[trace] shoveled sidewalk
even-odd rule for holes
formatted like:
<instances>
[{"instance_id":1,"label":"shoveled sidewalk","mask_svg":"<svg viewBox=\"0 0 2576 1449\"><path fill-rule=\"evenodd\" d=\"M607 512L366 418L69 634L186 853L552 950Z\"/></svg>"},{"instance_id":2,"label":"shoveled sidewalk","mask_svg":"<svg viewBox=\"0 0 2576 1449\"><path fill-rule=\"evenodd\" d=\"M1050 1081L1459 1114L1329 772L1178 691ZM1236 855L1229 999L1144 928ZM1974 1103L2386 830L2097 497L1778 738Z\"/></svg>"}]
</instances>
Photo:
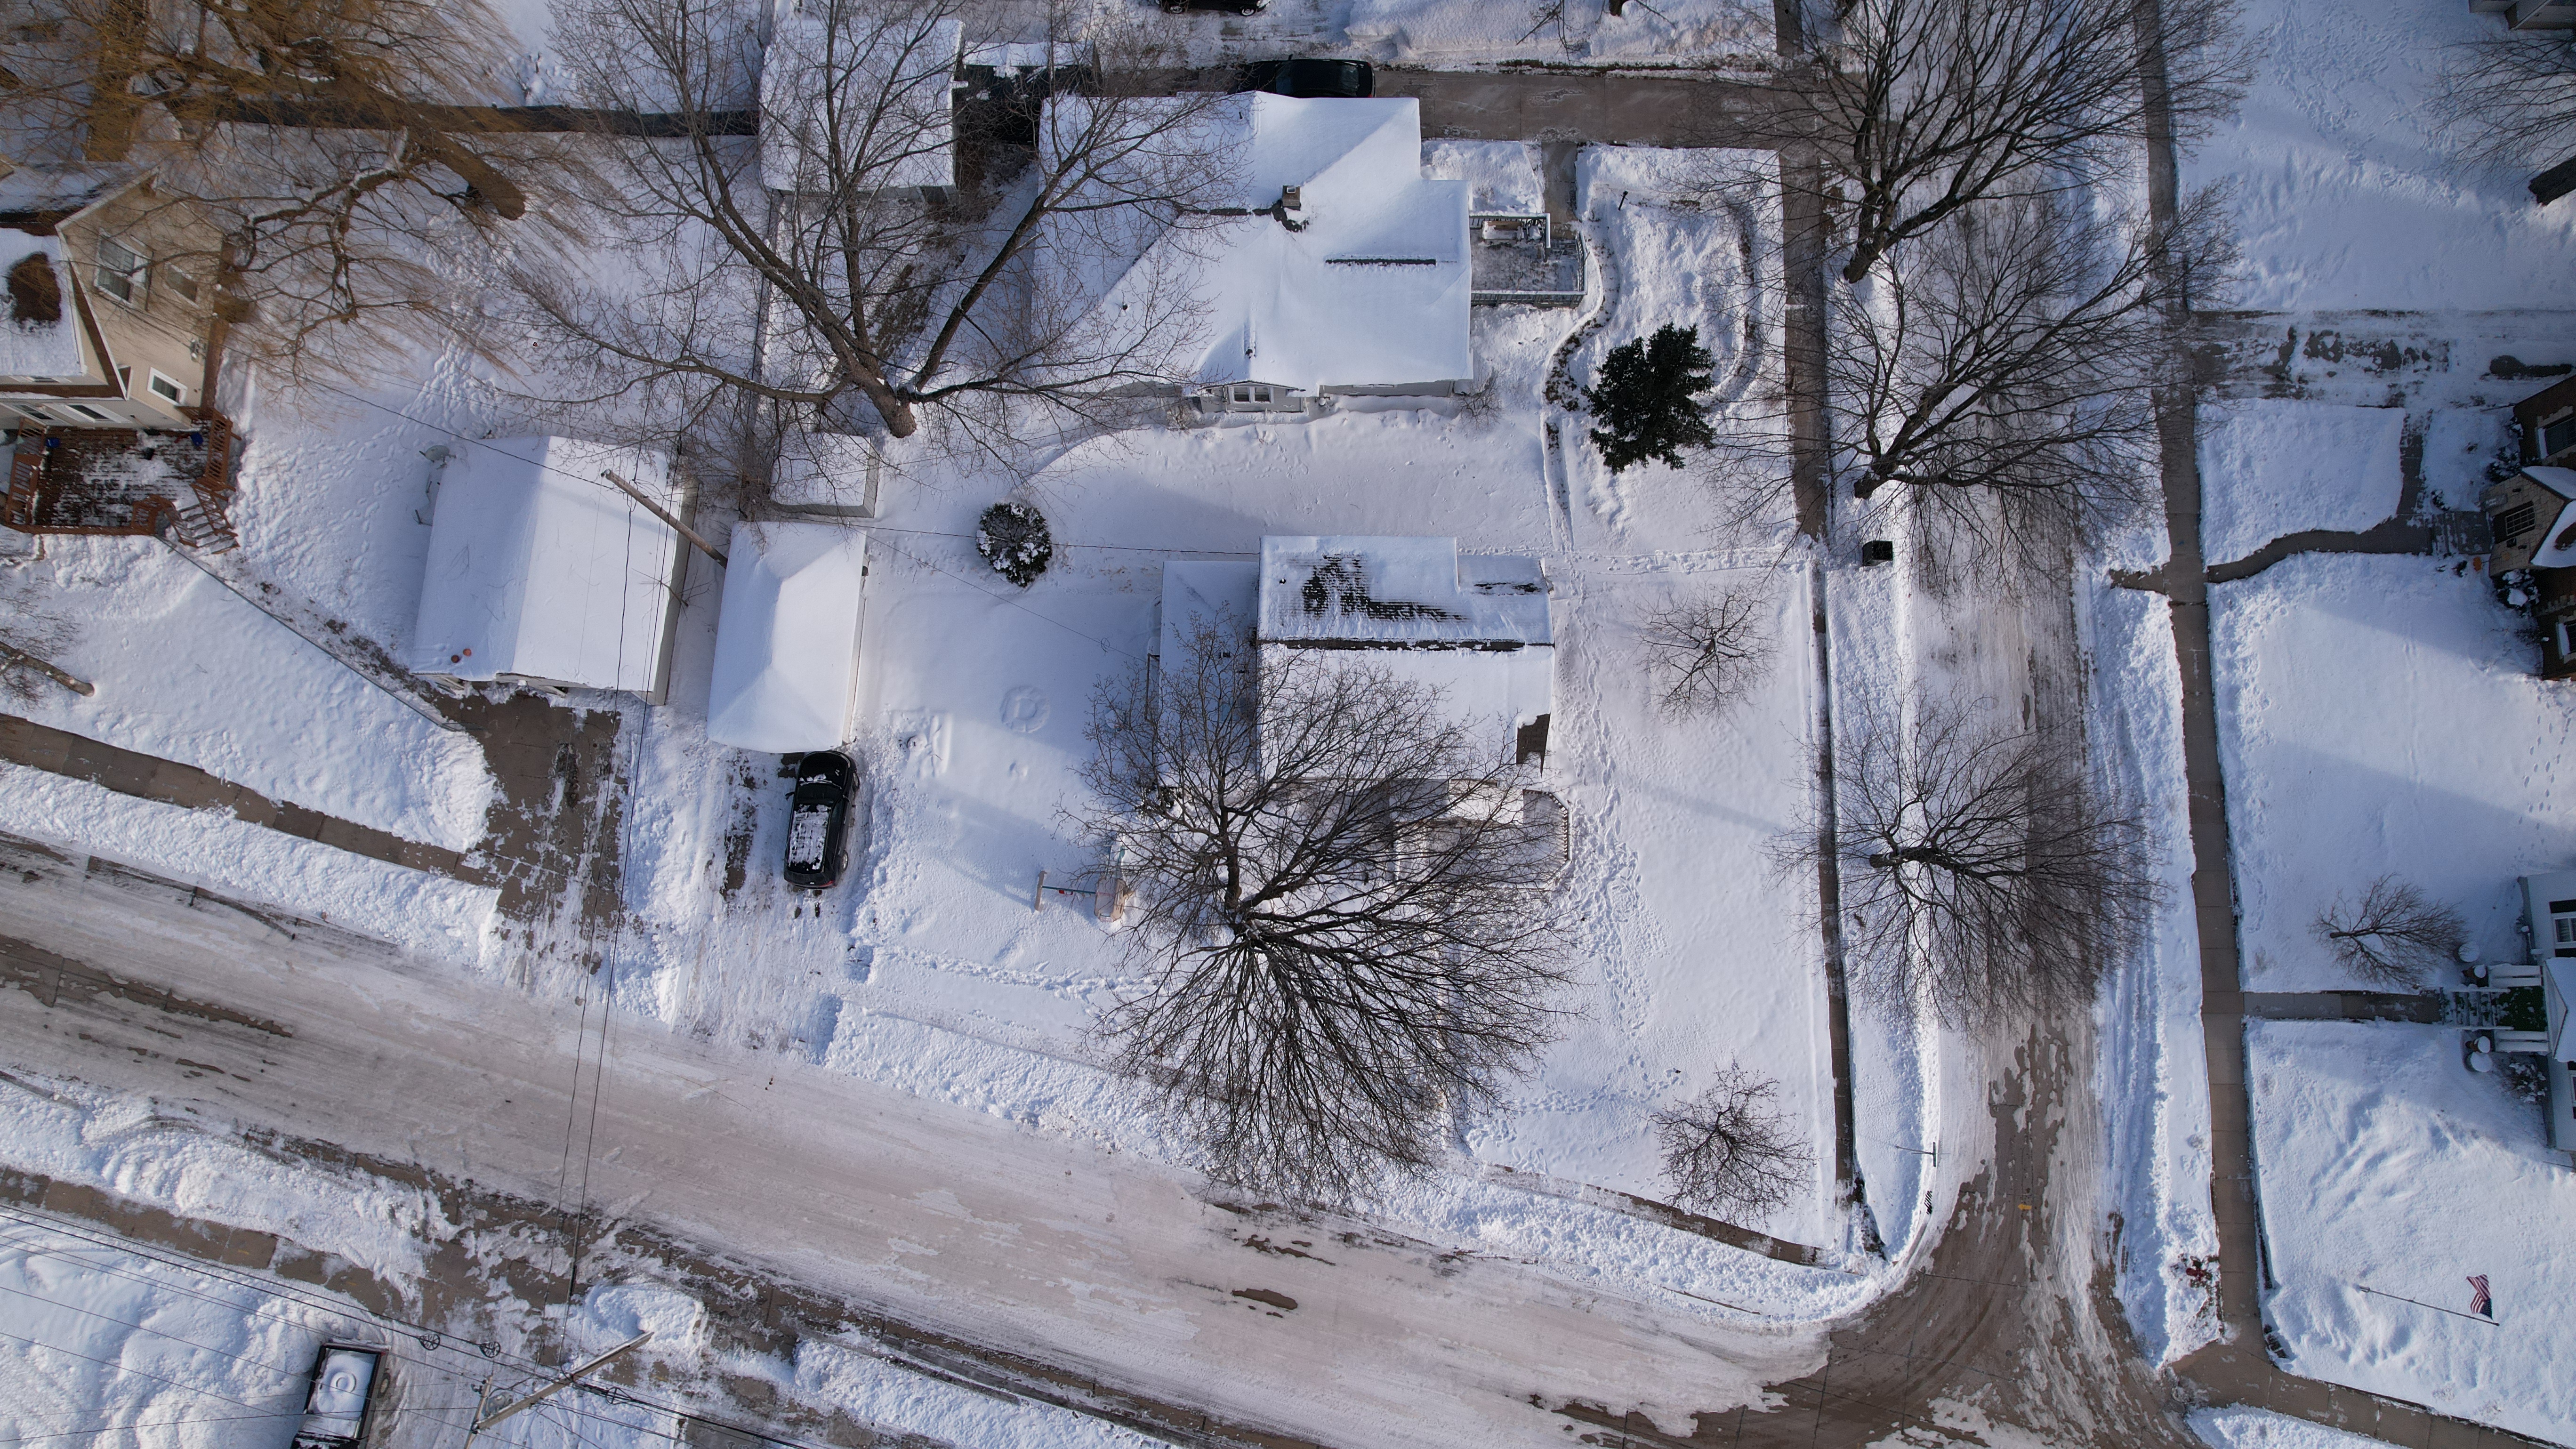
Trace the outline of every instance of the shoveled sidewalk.
<instances>
[{"instance_id":1,"label":"shoveled sidewalk","mask_svg":"<svg viewBox=\"0 0 2576 1449\"><path fill-rule=\"evenodd\" d=\"M485 886L497 884L491 872L454 850L405 839L295 803L276 800L192 766L136 752L14 716L0 715L0 760L95 784L125 795L188 808L220 807L243 821L369 858Z\"/></svg>"}]
</instances>

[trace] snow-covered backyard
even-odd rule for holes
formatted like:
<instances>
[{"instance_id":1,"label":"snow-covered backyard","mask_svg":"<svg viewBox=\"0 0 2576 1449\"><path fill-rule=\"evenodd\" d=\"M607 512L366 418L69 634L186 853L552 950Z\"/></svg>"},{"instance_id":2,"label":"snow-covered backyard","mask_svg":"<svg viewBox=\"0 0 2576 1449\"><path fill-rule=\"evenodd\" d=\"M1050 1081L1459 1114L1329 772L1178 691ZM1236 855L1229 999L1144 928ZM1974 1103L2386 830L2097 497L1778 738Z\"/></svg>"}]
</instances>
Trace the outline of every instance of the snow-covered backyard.
<instances>
[{"instance_id":1,"label":"snow-covered backyard","mask_svg":"<svg viewBox=\"0 0 2576 1449\"><path fill-rule=\"evenodd\" d=\"M2376 1023L2257 1022L2247 1031L2256 1151L2273 1289L2266 1310L2295 1372L2424 1403L2452 1415L2559 1442L2576 1432L2576 1399L2561 1369L2576 1346L2576 1324L2559 1307L2576 1283L2576 1178L2545 1144L2539 1109L2510 1095L2499 1079L2465 1070L2457 1030ZM2493 1318L2472 1313L2473 1274L2491 1285Z\"/></svg>"}]
</instances>

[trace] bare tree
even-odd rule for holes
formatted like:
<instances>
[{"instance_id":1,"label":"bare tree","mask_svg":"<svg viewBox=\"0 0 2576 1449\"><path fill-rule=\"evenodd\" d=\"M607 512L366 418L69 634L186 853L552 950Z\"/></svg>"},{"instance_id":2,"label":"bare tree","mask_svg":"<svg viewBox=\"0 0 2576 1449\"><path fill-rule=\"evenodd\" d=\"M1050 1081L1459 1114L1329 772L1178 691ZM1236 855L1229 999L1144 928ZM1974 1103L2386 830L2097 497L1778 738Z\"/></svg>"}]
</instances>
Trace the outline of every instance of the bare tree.
<instances>
[{"instance_id":1,"label":"bare tree","mask_svg":"<svg viewBox=\"0 0 2576 1449\"><path fill-rule=\"evenodd\" d=\"M547 219L567 153L495 107L515 96L507 27L479 0L38 0L29 19L0 34L0 87L26 128L19 136L49 155L150 164L157 204L208 224L201 254L160 256L255 307L260 323L248 339L273 361L296 370L373 355L384 342L456 320L454 259L496 238L504 222Z\"/></svg>"},{"instance_id":2,"label":"bare tree","mask_svg":"<svg viewBox=\"0 0 2576 1449\"><path fill-rule=\"evenodd\" d=\"M2153 484L2153 388L2176 377L2178 354L2171 328L2185 298L2212 290L2230 262L2219 198L2207 191L2186 199L2172 227L2099 219L2058 198L2036 197L1994 203L1955 215L1952 225L1889 250L1870 286L1836 293L1831 309L1826 381L1840 471L1861 498L1897 483L1936 506L1955 507L1976 493L2019 495L2081 517L2125 507Z\"/></svg>"},{"instance_id":3,"label":"bare tree","mask_svg":"<svg viewBox=\"0 0 2576 1449\"><path fill-rule=\"evenodd\" d=\"M1121 1073L1149 1093L1224 1179L1334 1201L1439 1160L1445 1131L1483 1110L1553 1035L1555 989L1568 978L1567 933L1548 900L1562 857L1562 818L1523 769L1489 758L1429 688L1402 681L1348 651L1276 651L1261 661L1243 628L1224 618L1198 622L1185 649L1096 700L1089 734L1098 751L1084 773L1098 804L1082 825L1119 843L1119 869L1135 890L1127 939L1145 985L1101 1021Z\"/></svg>"},{"instance_id":4,"label":"bare tree","mask_svg":"<svg viewBox=\"0 0 2576 1449\"><path fill-rule=\"evenodd\" d=\"M1777 649L1766 620L1768 597L1760 590L1739 588L1682 597L1649 612L1643 619L1639 637L1650 673L1662 689L1661 706L1667 714L1676 718L1722 710L1767 674Z\"/></svg>"},{"instance_id":5,"label":"bare tree","mask_svg":"<svg viewBox=\"0 0 2576 1449\"><path fill-rule=\"evenodd\" d=\"M2442 74L2431 100L2433 118L2463 155L2480 162L2513 167L2550 166L2576 156L2576 50L2562 34L2539 35L2501 31L2446 48Z\"/></svg>"},{"instance_id":6,"label":"bare tree","mask_svg":"<svg viewBox=\"0 0 2576 1449\"><path fill-rule=\"evenodd\" d=\"M1838 849L1851 977L1855 990L1891 1005L1923 999L1947 1022L1959 1026L1990 1012L2078 1004L2133 939L2161 892L2145 867L2145 828L2086 779L2078 742L1998 728L1962 700L1927 700L1908 729L1895 704L1874 698L1855 712L1838 768ZM1776 848L1783 864L1813 867L1823 847L1820 831L1785 837Z\"/></svg>"},{"instance_id":7,"label":"bare tree","mask_svg":"<svg viewBox=\"0 0 2576 1449\"><path fill-rule=\"evenodd\" d=\"M1734 1062L1716 1072L1709 1086L1690 1101L1652 1116L1665 1174L1676 1204L1706 1212L1760 1215L1784 1204L1811 1181L1813 1152L1786 1117L1770 1109L1779 1085Z\"/></svg>"},{"instance_id":8,"label":"bare tree","mask_svg":"<svg viewBox=\"0 0 2576 1449\"><path fill-rule=\"evenodd\" d=\"M2249 75L2249 59L2224 0L2136 0L2123 4L2069 5L2057 0L1836 0L1830 24L1812 24L1809 52L1779 75L1777 103L1752 121L1759 140L1774 147L1811 148L1823 162L1824 202L1839 215L1850 246L1842 276L1858 282L1893 245L1931 232L1951 216L1985 199L2057 193L2083 187L2126 166L2149 130L2150 56L2160 56L2164 96L2176 131L2187 139L2233 109Z\"/></svg>"},{"instance_id":9,"label":"bare tree","mask_svg":"<svg viewBox=\"0 0 2576 1449\"><path fill-rule=\"evenodd\" d=\"M2418 888L2389 874L2373 880L2357 903L2349 904L2341 894L2319 915L2312 929L2348 971L2367 981L2393 986L2420 987L2425 976L2450 960L2466 938L2466 923L2455 909L2429 900Z\"/></svg>"},{"instance_id":10,"label":"bare tree","mask_svg":"<svg viewBox=\"0 0 2576 1449\"><path fill-rule=\"evenodd\" d=\"M1086 57L1032 90L1081 90L1023 103L994 126L953 133L952 84L968 9L963 0L802 0L758 58L745 46L753 0L569 0L558 31L579 98L594 111L657 110L679 137L615 149L592 203L646 266L525 267L517 279L536 327L595 400L641 393L668 415L690 416L726 398L755 400L827 427L913 434L923 408L955 417L1029 402L1079 412L1171 379L1164 355L1198 315L1187 286L1129 287L1111 322L1088 285L1168 231L1197 226L1228 178L1208 121L1225 96L1150 96L1150 69L1166 60L1147 33L1111 15L1059 16L1053 45ZM763 124L758 144L731 134L742 108L758 104Z\"/></svg>"}]
</instances>

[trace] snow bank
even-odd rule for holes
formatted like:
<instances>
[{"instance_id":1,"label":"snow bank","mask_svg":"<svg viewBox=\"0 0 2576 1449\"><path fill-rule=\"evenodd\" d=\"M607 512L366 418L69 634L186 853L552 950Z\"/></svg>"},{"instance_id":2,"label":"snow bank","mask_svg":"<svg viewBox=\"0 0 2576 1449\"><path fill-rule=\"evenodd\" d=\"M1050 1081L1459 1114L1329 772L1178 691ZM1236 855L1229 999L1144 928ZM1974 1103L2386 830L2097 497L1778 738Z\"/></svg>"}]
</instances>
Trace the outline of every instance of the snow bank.
<instances>
[{"instance_id":1,"label":"snow bank","mask_svg":"<svg viewBox=\"0 0 2576 1449\"><path fill-rule=\"evenodd\" d=\"M2512 1098L2497 1079L2465 1070L2456 1029L2338 1022L2253 1022L2248 1026L2248 1067L2268 1267L2278 1283L2265 1308L2296 1373L2428 1405L2440 1412L2559 1442L2576 1437L2576 1388L2563 1370L2576 1352L2576 1318L2564 1310L2576 1288L2576 1180L2563 1155L2545 1150L2538 1109ZM2472 1315L2470 1274L2491 1284L2494 1321Z\"/></svg>"},{"instance_id":2,"label":"snow bank","mask_svg":"<svg viewBox=\"0 0 2576 1449\"><path fill-rule=\"evenodd\" d=\"M2561 309L2576 301L2576 275L2562 263L2576 237L2576 208L2534 206L2525 185L2530 173L2561 158L2534 158L2530 170L2485 170L2456 162L2444 151L2427 105L2451 45L2502 33L2502 20L2458 4L2426 5L2417 0L2366 0L2336 9L2332 23L2320 24L2314 9L2286 0L2254 0L2238 12L2263 56L2243 112L2184 161L2186 185L2231 185L2246 282L2237 304L2254 309Z\"/></svg>"},{"instance_id":3,"label":"snow bank","mask_svg":"<svg viewBox=\"0 0 2576 1449\"><path fill-rule=\"evenodd\" d=\"M100 786L13 764L0 764L0 831L52 842L255 902L271 904L436 958L469 964L478 960L497 905L497 891L371 859L238 820L218 810L192 810L118 794Z\"/></svg>"},{"instance_id":4,"label":"snow bank","mask_svg":"<svg viewBox=\"0 0 2576 1449\"><path fill-rule=\"evenodd\" d=\"M2356 898L2375 877L2392 872L2462 910L2488 959L2520 958L2515 879L2576 860L2576 700L2533 677L2537 646L2519 638L2480 574L2419 557L2301 556L2250 579L2211 588L2214 671L2248 990L2289 991L2354 987L2310 933L2311 924L2338 894Z\"/></svg>"},{"instance_id":5,"label":"snow bank","mask_svg":"<svg viewBox=\"0 0 2576 1449\"><path fill-rule=\"evenodd\" d=\"M2233 1407L2193 1410L2187 1421L2201 1438L2218 1449L2372 1449L2383 1441L2322 1426L2308 1421L2253 1408Z\"/></svg>"},{"instance_id":6,"label":"snow bank","mask_svg":"<svg viewBox=\"0 0 2576 1449\"><path fill-rule=\"evenodd\" d=\"M2162 595L2098 586L2079 596L2093 669L2091 688L2093 750L2106 783L2143 815L2152 842L2153 872L2166 891L2135 966L2112 974L2097 1011L2102 1044L2096 1079L2109 1130L2105 1159L2110 1209L2117 1214L2117 1289L2140 1350L2153 1364L2169 1363L2216 1338L2215 1265L2219 1245L2210 1201L2209 1092L2201 1025L2201 962L2190 880L2194 862L2185 794L2179 680L2168 605Z\"/></svg>"},{"instance_id":7,"label":"snow bank","mask_svg":"<svg viewBox=\"0 0 2576 1449\"><path fill-rule=\"evenodd\" d=\"M2272 540L2294 532L2321 529L2360 532L2393 516L2401 494L2400 446L2406 415L2398 408L2359 408L2304 401L2245 400L2226 403L2203 414L2211 424L2200 444L2204 504L2203 553L2214 564L2245 557Z\"/></svg>"}]
</instances>

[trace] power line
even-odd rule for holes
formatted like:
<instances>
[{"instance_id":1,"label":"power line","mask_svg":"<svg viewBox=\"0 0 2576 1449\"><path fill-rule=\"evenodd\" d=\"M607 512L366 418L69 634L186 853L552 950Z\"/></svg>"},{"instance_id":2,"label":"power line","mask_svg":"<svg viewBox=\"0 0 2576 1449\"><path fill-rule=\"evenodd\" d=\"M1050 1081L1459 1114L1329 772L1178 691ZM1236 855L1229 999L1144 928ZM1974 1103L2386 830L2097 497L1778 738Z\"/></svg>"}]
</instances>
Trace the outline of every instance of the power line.
<instances>
[{"instance_id":1,"label":"power line","mask_svg":"<svg viewBox=\"0 0 2576 1449\"><path fill-rule=\"evenodd\" d=\"M214 1353L263 1369L282 1378L295 1379L303 1377L302 1371L285 1369L262 1360L186 1339L170 1333L24 1290L0 1283L0 1291L17 1295L67 1311L98 1319L137 1332L168 1340L200 1351Z\"/></svg>"},{"instance_id":2,"label":"power line","mask_svg":"<svg viewBox=\"0 0 2576 1449\"><path fill-rule=\"evenodd\" d=\"M169 1384L183 1392L221 1399L238 1406L256 1410L258 1406L216 1390L196 1387L165 1375L87 1354L41 1340L0 1330L0 1336L38 1348L95 1363L121 1373L135 1374Z\"/></svg>"},{"instance_id":3,"label":"power line","mask_svg":"<svg viewBox=\"0 0 2576 1449\"><path fill-rule=\"evenodd\" d=\"M243 1415L209 1416L123 1424L116 1424L22 1436L6 1441L11 1444L22 1444L149 1428L170 1427L205 1423L238 1422L303 1417L300 1410Z\"/></svg>"}]
</instances>

